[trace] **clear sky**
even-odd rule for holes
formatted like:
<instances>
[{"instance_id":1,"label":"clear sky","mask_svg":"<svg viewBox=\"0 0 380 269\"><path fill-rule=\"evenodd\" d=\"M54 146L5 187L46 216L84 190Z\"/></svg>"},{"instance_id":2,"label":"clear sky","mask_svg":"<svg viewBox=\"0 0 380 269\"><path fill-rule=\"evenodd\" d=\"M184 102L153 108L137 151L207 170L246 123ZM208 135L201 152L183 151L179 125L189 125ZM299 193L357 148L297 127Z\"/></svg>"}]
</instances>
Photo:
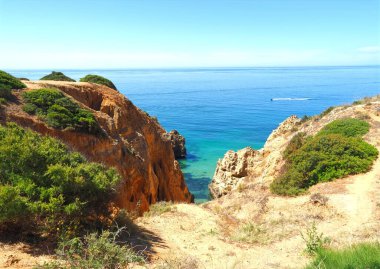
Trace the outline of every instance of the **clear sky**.
<instances>
[{"instance_id":1,"label":"clear sky","mask_svg":"<svg viewBox=\"0 0 380 269\"><path fill-rule=\"evenodd\" d=\"M171 0L0 0L0 69L51 68L110 68L191 67L333 65L361 65L380 64L380 0Z\"/></svg>"}]
</instances>

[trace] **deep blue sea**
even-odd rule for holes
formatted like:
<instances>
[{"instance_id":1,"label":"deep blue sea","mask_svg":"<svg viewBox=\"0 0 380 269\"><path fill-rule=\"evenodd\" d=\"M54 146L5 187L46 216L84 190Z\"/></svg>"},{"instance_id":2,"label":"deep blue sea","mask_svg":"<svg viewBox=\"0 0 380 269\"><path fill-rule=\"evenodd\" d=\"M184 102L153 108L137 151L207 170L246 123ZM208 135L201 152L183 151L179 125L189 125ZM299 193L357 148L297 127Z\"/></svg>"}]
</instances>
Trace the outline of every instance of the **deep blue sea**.
<instances>
[{"instance_id":1,"label":"deep blue sea","mask_svg":"<svg viewBox=\"0 0 380 269\"><path fill-rule=\"evenodd\" d=\"M248 146L258 149L262 147L271 131L283 120L293 114L300 116L318 114L330 106L351 103L355 100L380 93L380 66L340 67L241 68L164 69L89 70L58 70L73 78L78 79L89 73L102 75L112 80L120 91L137 105L153 116L157 116L159 121L167 130L176 129L186 137L188 156L181 164L188 186L199 203L208 199L207 187L213 175L217 161L229 149L236 150ZM24 77L35 80L47 74L52 70L7 70L16 77Z\"/></svg>"}]
</instances>

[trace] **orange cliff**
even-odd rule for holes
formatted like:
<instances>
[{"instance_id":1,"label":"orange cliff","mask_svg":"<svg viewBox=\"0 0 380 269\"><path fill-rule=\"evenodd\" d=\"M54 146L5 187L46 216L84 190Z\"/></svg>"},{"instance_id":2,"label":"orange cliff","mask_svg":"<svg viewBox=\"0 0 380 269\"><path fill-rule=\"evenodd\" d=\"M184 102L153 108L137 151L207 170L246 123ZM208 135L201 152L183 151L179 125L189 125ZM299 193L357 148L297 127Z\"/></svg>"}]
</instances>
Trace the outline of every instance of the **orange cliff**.
<instances>
[{"instance_id":1,"label":"orange cliff","mask_svg":"<svg viewBox=\"0 0 380 269\"><path fill-rule=\"evenodd\" d=\"M115 199L119 206L128 210L146 211L151 204L161 201L173 201L190 202L194 199L188 189L178 163L175 159L171 142L165 136L166 131L153 119L146 113L135 106L123 95L105 86L96 84L76 82L40 81L23 81L29 89L52 87L60 90L77 101L81 106L92 111L106 135L101 137L69 130L60 130L49 127L36 116L31 116L22 110L22 99L19 92L15 93L17 100L7 105L0 113L0 119L1 123L10 122L15 122L24 127L30 128L40 133L56 137L73 149L80 152L92 161L98 162L117 169L123 178L122 184L119 188L119 195Z\"/></svg>"}]
</instances>

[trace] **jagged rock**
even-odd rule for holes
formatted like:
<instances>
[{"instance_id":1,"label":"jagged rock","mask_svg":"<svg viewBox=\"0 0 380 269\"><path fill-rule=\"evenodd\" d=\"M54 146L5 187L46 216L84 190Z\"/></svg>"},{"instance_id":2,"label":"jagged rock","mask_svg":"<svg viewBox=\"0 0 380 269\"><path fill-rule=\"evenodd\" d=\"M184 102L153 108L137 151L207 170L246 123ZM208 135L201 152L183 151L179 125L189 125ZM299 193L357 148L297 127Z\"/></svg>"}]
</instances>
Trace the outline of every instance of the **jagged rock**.
<instances>
[{"instance_id":1,"label":"jagged rock","mask_svg":"<svg viewBox=\"0 0 380 269\"><path fill-rule=\"evenodd\" d=\"M171 142L175 158L178 159L185 158L186 156L185 138L176 130L173 130L169 132L164 134L163 137Z\"/></svg>"},{"instance_id":2,"label":"jagged rock","mask_svg":"<svg viewBox=\"0 0 380 269\"><path fill-rule=\"evenodd\" d=\"M232 151L228 151L225 155L224 158L219 160L212 180L209 186L210 193L213 198L221 197L222 196L237 188L239 184L249 178L252 179L252 182L261 184L268 185L279 172L281 169L283 161L281 151L289 141L288 135L291 134L295 127L301 120L295 116L291 116L281 123L277 129L272 132L262 149L258 150L254 150L248 147L236 152Z\"/></svg>"},{"instance_id":3,"label":"jagged rock","mask_svg":"<svg viewBox=\"0 0 380 269\"><path fill-rule=\"evenodd\" d=\"M231 150L226 153L223 159L219 159L216 170L211 183L210 182L209 189L212 197L215 198L220 197L224 195L236 187L241 180L248 175L248 167L253 160L256 153L256 151L249 147L243 149L236 152Z\"/></svg>"},{"instance_id":4,"label":"jagged rock","mask_svg":"<svg viewBox=\"0 0 380 269\"><path fill-rule=\"evenodd\" d=\"M167 132L156 122L135 106L123 95L105 86L83 82L79 83L55 81L23 81L29 89L35 89L49 87L58 89L77 101L81 106L92 111L104 132L105 136L101 137L71 130L60 130L49 127L36 116L29 115L22 110L22 99L19 92L14 92L19 102L13 102L1 111L0 118L0 123L5 123L9 121L15 122L24 127L28 127L40 133L56 137L75 150L80 152L91 161L99 162L117 169L123 178L123 182L119 189L119 193L115 200L120 207L130 210L145 211L149 208L149 205L158 201L175 201L190 202L194 199L187 187L178 163L175 159L171 143L162 137Z\"/></svg>"},{"instance_id":5,"label":"jagged rock","mask_svg":"<svg viewBox=\"0 0 380 269\"><path fill-rule=\"evenodd\" d=\"M365 104L360 105L335 107L329 114L312 117L306 121L302 121L296 116L290 116L279 125L269 136L263 148L254 152L254 154L246 154L248 149L244 149L237 152L228 151L224 157L218 161L215 173L209 189L213 197L220 197L236 189L240 183L260 185L265 188L269 187L270 183L283 171L285 162L283 158L283 153L293 136L300 132L310 135L314 135L329 123L335 120L345 118L360 118L368 116L368 111L379 111L380 101L380 95L367 100ZM241 176L236 171L237 164L245 164L243 176ZM367 134L364 138L370 141L374 138ZM379 141L372 141L372 144L377 145Z\"/></svg>"}]
</instances>

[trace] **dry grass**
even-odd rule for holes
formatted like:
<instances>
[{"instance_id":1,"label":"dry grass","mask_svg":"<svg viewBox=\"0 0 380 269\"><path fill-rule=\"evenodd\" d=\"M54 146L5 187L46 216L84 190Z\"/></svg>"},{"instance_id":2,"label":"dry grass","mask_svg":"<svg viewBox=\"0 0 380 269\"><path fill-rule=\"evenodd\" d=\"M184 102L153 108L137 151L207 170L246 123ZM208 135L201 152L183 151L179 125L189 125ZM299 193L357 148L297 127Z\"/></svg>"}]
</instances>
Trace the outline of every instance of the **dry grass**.
<instances>
[{"instance_id":1,"label":"dry grass","mask_svg":"<svg viewBox=\"0 0 380 269\"><path fill-rule=\"evenodd\" d=\"M148 211L144 213L144 217L147 217L158 216L168 212L175 212L176 210L176 209L175 205L171 202L167 202L163 201L165 202L159 202L151 205Z\"/></svg>"}]
</instances>

